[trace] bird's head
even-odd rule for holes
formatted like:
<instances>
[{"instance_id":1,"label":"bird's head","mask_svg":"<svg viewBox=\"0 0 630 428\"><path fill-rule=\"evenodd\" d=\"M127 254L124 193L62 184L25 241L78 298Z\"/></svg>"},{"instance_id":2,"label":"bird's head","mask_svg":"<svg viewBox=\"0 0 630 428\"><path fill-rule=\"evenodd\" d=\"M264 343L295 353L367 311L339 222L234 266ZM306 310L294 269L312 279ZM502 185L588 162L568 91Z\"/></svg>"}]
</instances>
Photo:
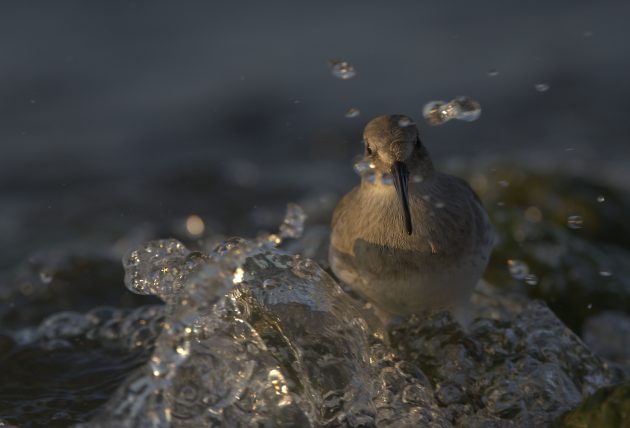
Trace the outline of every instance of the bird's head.
<instances>
[{"instance_id":1,"label":"bird's head","mask_svg":"<svg viewBox=\"0 0 630 428\"><path fill-rule=\"evenodd\" d=\"M414 120L404 115L387 115L377 117L369 122L364 129L363 137L365 148L365 155L374 165L376 170L382 174L389 174L393 176L395 187L404 212L406 232L411 236L412 230L408 188L410 175L420 180L426 179L433 174L433 166L427 151L421 142Z\"/></svg>"}]
</instances>

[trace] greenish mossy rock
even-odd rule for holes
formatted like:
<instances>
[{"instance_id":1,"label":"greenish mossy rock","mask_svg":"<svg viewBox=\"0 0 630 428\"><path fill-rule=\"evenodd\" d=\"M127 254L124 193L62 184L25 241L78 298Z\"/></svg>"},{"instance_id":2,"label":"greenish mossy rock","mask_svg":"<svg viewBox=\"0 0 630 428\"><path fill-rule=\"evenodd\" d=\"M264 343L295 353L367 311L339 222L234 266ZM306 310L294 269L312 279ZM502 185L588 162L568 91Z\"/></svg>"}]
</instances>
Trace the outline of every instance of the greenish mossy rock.
<instances>
[{"instance_id":1,"label":"greenish mossy rock","mask_svg":"<svg viewBox=\"0 0 630 428\"><path fill-rule=\"evenodd\" d=\"M630 195L583 178L556 174L529 173L521 168L509 165L491 168L488 174L472 173L467 178L484 202L497 231L498 239L485 278L491 283L521 291L530 297L543 299L573 331L579 332L585 319L604 310L618 310L627 312L630 307L630 221ZM567 224L570 216L580 216L573 229ZM510 262L513 269L510 273Z\"/></svg>"},{"instance_id":2,"label":"greenish mossy rock","mask_svg":"<svg viewBox=\"0 0 630 428\"><path fill-rule=\"evenodd\" d=\"M602 428L617 428L630 427L630 382L605 387L600 389L591 396L582 402L577 408L562 415L554 425L557 428L589 428L593 427Z\"/></svg>"}]
</instances>

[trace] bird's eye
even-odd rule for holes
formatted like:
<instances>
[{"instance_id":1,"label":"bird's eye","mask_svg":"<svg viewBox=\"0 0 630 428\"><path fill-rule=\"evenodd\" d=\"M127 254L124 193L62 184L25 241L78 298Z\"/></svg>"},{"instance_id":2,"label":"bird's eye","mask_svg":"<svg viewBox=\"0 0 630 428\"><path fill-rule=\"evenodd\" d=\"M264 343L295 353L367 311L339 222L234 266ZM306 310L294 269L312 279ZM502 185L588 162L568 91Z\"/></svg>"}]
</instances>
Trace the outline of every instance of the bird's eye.
<instances>
[{"instance_id":1,"label":"bird's eye","mask_svg":"<svg viewBox=\"0 0 630 428\"><path fill-rule=\"evenodd\" d=\"M368 154L368 155L372 155L373 152L372 151L371 147L368 145L366 145L366 150Z\"/></svg>"}]
</instances>

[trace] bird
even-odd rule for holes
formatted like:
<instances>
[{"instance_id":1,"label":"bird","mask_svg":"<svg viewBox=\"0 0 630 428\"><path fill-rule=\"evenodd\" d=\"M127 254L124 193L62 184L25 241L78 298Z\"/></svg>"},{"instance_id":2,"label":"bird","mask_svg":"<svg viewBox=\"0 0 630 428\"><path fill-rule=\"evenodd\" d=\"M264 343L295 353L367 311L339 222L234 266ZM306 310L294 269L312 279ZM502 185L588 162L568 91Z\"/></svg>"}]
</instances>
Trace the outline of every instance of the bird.
<instances>
[{"instance_id":1,"label":"bird","mask_svg":"<svg viewBox=\"0 0 630 428\"><path fill-rule=\"evenodd\" d=\"M474 288L486 269L495 240L494 229L479 198L464 179L436 171L428 151L421 141L414 119L406 115L397 114L376 117L366 124L363 134L364 152L363 165L368 165L359 185L355 187L340 200L333 213L329 251L329 264L336 277L373 305L383 321L420 313L447 310L463 325L468 325L470 314L470 298Z\"/></svg>"}]
</instances>

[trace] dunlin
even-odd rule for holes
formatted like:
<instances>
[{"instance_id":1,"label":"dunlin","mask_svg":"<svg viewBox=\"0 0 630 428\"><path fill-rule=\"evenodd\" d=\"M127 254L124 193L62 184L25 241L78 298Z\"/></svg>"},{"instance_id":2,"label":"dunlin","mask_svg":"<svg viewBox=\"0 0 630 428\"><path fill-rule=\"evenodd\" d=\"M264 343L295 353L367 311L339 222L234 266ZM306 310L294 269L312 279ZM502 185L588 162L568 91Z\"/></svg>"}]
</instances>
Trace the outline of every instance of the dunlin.
<instances>
[{"instance_id":1,"label":"dunlin","mask_svg":"<svg viewBox=\"0 0 630 428\"><path fill-rule=\"evenodd\" d=\"M332 270L340 279L373 304L382 314L403 316L428 310L450 310L460 322L467 323L470 294L486 268L494 241L493 228L478 197L464 180L435 170L429 154L420 139L417 127L412 119L403 115L379 116L368 123L364 131L365 159L372 169L355 188L343 197L333 213L329 259Z\"/></svg>"}]
</instances>

